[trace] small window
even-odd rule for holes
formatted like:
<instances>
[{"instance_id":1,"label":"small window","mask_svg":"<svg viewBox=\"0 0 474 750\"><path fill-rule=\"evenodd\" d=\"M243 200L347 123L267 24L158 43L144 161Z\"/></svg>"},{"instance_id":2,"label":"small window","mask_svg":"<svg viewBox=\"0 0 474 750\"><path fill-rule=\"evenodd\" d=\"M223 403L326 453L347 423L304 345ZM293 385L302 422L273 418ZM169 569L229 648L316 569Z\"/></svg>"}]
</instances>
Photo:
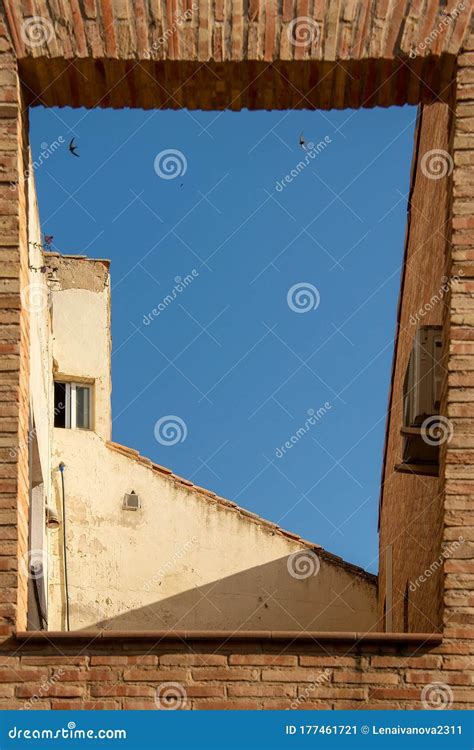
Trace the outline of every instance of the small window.
<instances>
[{"instance_id":1,"label":"small window","mask_svg":"<svg viewBox=\"0 0 474 750\"><path fill-rule=\"evenodd\" d=\"M92 386L70 382L54 382L54 426L58 427L74 429L91 429L91 396Z\"/></svg>"}]
</instances>

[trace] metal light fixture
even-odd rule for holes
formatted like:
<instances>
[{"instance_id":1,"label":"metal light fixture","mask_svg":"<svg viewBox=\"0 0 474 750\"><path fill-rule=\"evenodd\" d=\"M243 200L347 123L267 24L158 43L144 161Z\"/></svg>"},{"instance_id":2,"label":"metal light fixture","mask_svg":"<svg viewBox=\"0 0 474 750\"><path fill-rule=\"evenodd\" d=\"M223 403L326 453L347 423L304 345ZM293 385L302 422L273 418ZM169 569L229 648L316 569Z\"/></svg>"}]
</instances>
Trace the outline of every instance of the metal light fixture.
<instances>
[{"instance_id":1,"label":"metal light fixture","mask_svg":"<svg viewBox=\"0 0 474 750\"><path fill-rule=\"evenodd\" d=\"M140 497L136 494L134 490L132 490L131 493L126 493L123 498L122 509L125 510L137 511L141 506Z\"/></svg>"}]
</instances>

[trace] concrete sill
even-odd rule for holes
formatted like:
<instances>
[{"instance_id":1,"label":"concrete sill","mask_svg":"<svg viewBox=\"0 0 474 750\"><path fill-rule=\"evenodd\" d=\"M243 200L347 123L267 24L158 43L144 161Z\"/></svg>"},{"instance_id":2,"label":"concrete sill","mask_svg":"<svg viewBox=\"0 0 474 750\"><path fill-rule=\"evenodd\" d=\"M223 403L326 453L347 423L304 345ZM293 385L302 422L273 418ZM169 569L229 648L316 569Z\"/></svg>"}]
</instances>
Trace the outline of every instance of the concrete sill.
<instances>
[{"instance_id":1,"label":"concrete sill","mask_svg":"<svg viewBox=\"0 0 474 750\"><path fill-rule=\"evenodd\" d=\"M443 633L383 633L329 632L271 631L242 631L238 632L226 631L129 631L81 630L75 631L21 631L16 633L15 638L20 641L36 642L41 641L46 642L71 641L78 640L122 642L127 641L209 641L225 643L239 641L314 642L377 643L384 644L409 645L414 643L425 644L438 644L442 642Z\"/></svg>"}]
</instances>

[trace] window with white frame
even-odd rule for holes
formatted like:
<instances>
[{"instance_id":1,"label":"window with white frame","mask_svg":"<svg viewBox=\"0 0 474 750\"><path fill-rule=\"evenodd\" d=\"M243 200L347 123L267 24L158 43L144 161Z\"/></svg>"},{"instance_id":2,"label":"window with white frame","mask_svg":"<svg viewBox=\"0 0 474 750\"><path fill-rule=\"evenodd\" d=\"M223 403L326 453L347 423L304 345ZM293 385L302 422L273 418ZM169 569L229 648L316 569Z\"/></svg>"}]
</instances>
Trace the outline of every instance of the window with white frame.
<instances>
[{"instance_id":1,"label":"window with white frame","mask_svg":"<svg viewBox=\"0 0 474 750\"><path fill-rule=\"evenodd\" d=\"M54 426L71 429L91 429L92 425L92 418L91 414L92 404L92 386L87 384L71 382L60 382L56 381L54 384Z\"/></svg>"}]
</instances>

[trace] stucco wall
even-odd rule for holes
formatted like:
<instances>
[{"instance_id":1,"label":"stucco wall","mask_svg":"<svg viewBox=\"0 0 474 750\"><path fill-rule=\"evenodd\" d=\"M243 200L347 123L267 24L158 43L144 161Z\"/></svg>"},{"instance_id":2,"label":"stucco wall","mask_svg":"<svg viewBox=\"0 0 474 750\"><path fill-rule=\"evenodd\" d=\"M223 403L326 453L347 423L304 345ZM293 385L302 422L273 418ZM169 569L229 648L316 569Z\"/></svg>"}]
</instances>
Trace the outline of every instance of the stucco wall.
<instances>
[{"instance_id":1,"label":"stucco wall","mask_svg":"<svg viewBox=\"0 0 474 750\"><path fill-rule=\"evenodd\" d=\"M93 429L105 439L111 439L111 414L110 405L111 385L110 362L111 341L110 332L110 289L107 262L94 261L82 258L76 260L58 257L50 257L48 262L56 269L57 283L52 292L53 360L54 376L56 380L76 381L93 384L93 404L92 423Z\"/></svg>"},{"instance_id":2,"label":"stucco wall","mask_svg":"<svg viewBox=\"0 0 474 750\"><path fill-rule=\"evenodd\" d=\"M284 536L279 531L218 502L141 462L110 447L98 436L91 432L55 429L53 463L65 462L68 573L71 622L71 629L86 628L99 625L119 629L276 630L308 628L327 630L355 629L365 631L375 627L376 591L374 577L354 574L353 570L322 552L313 558L310 550L301 543ZM50 628L61 629L64 625L64 589L62 575L61 535L57 535L53 558L56 562L50 585ZM123 495L133 490L140 495L142 506L138 511L122 510ZM61 509L61 478L56 473L54 482L57 507ZM305 574L304 560L313 568L309 575ZM291 556L301 552L303 561Z\"/></svg>"}]
</instances>

